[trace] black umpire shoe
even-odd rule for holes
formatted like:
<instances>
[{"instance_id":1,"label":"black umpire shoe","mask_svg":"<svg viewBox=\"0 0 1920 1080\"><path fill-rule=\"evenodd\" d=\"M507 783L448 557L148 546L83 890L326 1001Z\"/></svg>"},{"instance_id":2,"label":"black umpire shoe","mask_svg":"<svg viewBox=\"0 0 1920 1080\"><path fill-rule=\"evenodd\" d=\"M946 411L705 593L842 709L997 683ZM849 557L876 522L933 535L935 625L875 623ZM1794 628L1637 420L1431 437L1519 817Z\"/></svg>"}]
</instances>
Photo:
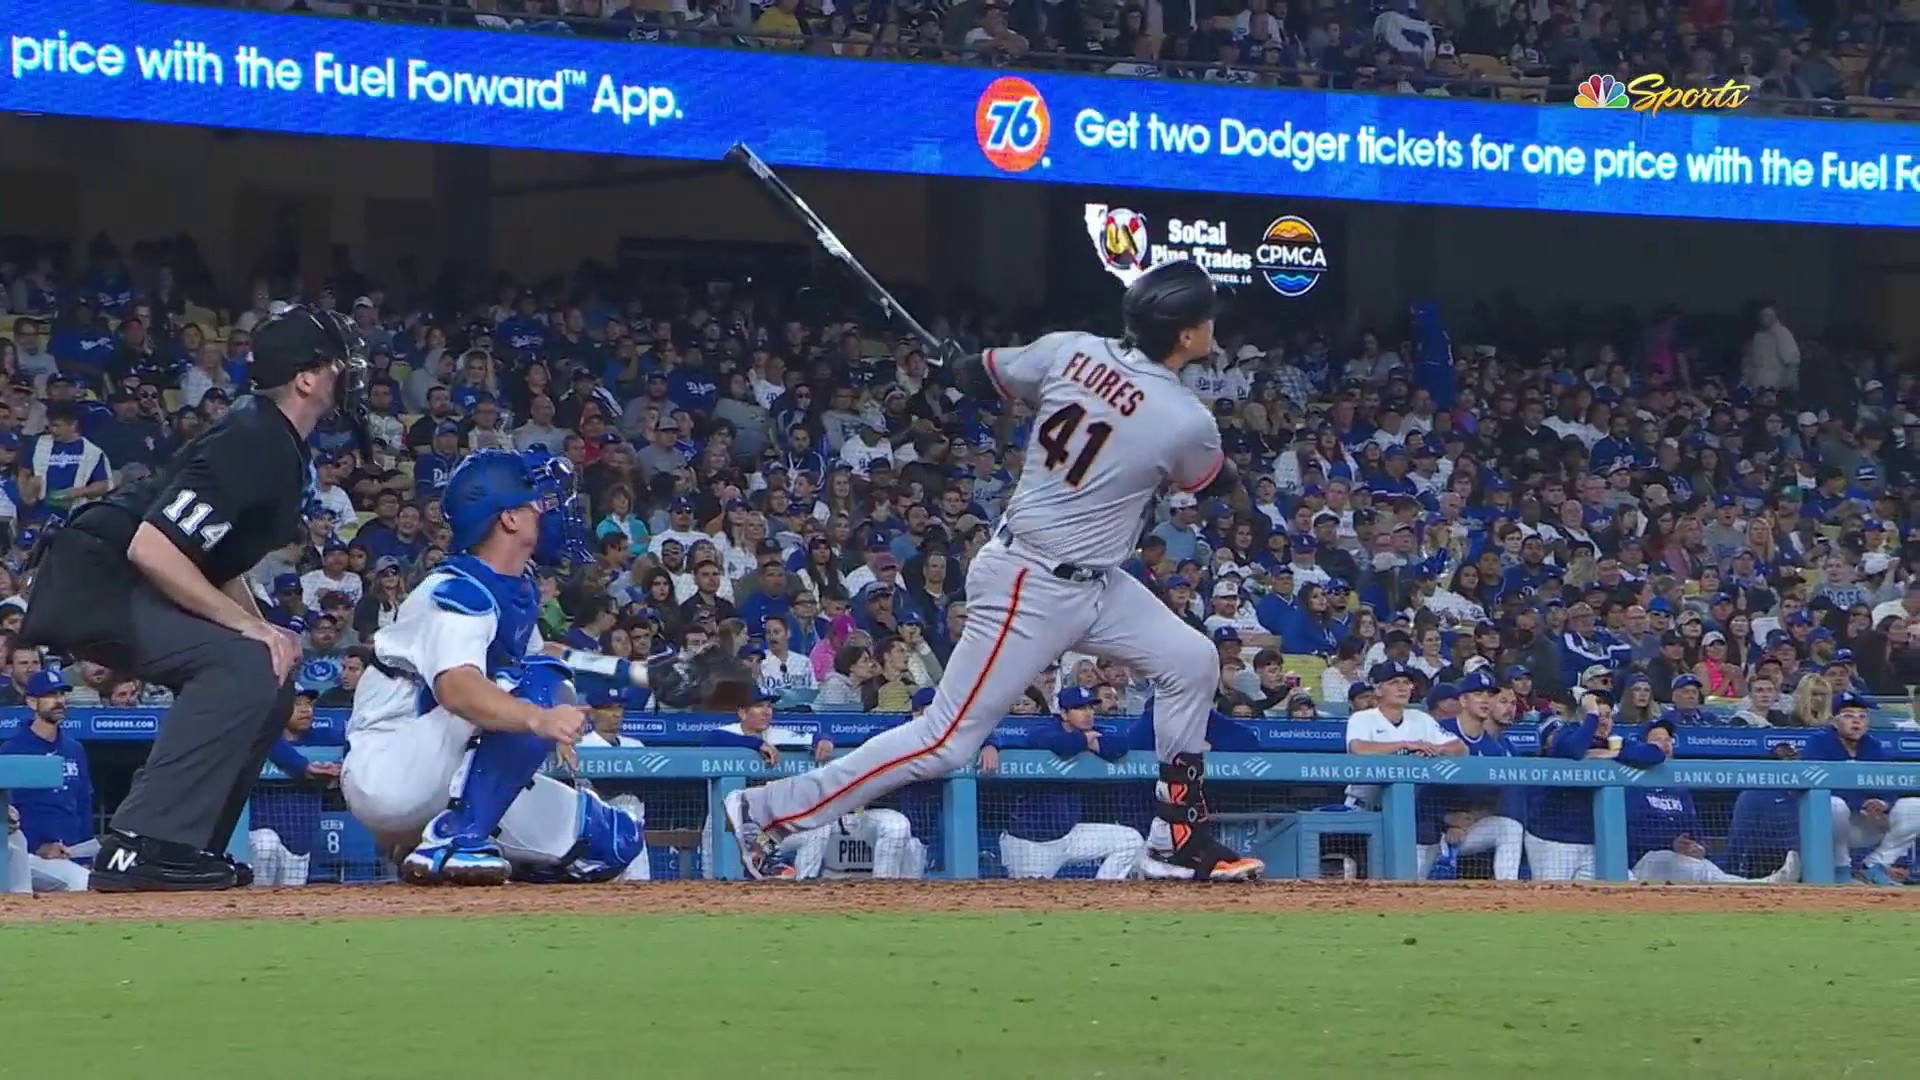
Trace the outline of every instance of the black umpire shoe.
<instances>
[{"instance_id":1,"label":"black umpire shoe","mask_svg":"<svg viewBox=\"0 0 1920 1080\"><path fill-rule=\"evenodd\" d=\"M109 830L102 838L89 881L89 891L111 893L150 891L161 892L217 891L235 888L239 883L238 866L227 857L183 845ZM253 877L249 867L245 877Z\"/></svg>"}]
</instances>

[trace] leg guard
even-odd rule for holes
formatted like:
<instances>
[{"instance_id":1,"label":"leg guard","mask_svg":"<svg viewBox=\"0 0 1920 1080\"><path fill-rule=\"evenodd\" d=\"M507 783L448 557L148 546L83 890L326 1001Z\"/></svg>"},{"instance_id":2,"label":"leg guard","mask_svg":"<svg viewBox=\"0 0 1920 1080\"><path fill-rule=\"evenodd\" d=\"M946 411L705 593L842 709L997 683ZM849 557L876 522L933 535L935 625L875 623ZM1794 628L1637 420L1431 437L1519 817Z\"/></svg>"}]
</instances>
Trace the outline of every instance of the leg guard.
<instances>
[{"instance_id":1,"label":"leg guard","mask_svg":"<svg viewBox=\"0 0 1920 1080\"><path fill-rule=\"evenodd\" d=\"M645 857L644 809L637 799L625 798L617 805L603 801L591 787L583 783L574 789L550 777L540 777L516 800L503 819L498 838L504 854L513 866L512 880L539 883L585 883L611 881L623 876L630 865Z\"/></svg>"},{"instance_id":2,"label":"leg guard","mask_svg":"<svg viewBox=\"0 0 1920 1080\"><path fill-rule=\"evenodd\" d=\"M451 779L449 807L428 823L419 846L401 863L401 879L414 884L449 883L475 885L495 885L507 882L513 870L499 843L502 820L519 795L530 788L554 748L554 742L541 736L517 732L480 732L470 741L467 755ZM532 660L514 695L543 707L573 700L573 689L564 666Z\"/></svg>"},{"instance_id":3,"label":"leg guard","mask_svg":"<svg viewBox=\"0 0 1920 1080\"><path fill-rule=\"evenodd\" d=\"M1146 870L1149 876L1197 880L1254 880L1265 870L1261 861L1242 857L1213 838L1204 791L1205 764L1201 753L1180 753L1160 766L1160 780L1156 787L1156 816L1167 823L1172 847L1167 852L1151 852Z\"/></svg>"}]
</instances>

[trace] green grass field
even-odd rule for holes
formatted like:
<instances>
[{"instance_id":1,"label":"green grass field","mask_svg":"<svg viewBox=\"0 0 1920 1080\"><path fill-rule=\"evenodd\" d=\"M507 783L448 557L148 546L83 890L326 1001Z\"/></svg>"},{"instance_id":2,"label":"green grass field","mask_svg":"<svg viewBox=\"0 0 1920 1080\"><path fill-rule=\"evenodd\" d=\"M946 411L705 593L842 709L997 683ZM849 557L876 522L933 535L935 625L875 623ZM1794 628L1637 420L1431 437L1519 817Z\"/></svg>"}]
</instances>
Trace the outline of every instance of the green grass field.
<instances>
[{"instance_id":1,"label":"green grass field","mask_svg":"<svg viewBox=\"0 0 1920 1080\"><path fill-rule=\"evenodd\" d=\"M1920 1056L1920 1025L1905 1018L1918 990L1913 959L1920 918L1793 914L1641 917L1500 914L1160 916L1061 912L1002 915L560 917L0 926L0 969L7 979L0 1025L0 1075L31 1077L531 1077L566 1071L594 1077L1148 1078L1414 1075L1832 1077L1902 1070Z\"/></svg>"}]
</instances>

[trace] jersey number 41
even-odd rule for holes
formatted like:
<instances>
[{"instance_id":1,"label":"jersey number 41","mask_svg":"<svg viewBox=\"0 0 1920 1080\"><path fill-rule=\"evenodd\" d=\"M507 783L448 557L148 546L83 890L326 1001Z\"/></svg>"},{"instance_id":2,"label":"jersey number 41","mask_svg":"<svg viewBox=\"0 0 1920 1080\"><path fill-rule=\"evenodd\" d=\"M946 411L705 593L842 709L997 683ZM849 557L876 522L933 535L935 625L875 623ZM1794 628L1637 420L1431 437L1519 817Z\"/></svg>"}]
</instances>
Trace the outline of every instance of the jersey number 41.
<instances>
[{"instance_id":1,"label":"jersey number 41","mask_svg":"<svg viewBox=\"0 0 1920 1080\"><path fill-rule=\"evenodd\" d=\"M1078 487L1083 481L1112 433L1112 425L1104 421L1096 421L1087 425L1085 438L1076 455L1070 445L1086 416L1086 409L1078 404L1067 404L1049 415L1037 428L1036 440L1045 453L1045 466L1050 470L1057 470L1071 461L1063 480L1071 487Z\"/></svg>"}]
</instances>

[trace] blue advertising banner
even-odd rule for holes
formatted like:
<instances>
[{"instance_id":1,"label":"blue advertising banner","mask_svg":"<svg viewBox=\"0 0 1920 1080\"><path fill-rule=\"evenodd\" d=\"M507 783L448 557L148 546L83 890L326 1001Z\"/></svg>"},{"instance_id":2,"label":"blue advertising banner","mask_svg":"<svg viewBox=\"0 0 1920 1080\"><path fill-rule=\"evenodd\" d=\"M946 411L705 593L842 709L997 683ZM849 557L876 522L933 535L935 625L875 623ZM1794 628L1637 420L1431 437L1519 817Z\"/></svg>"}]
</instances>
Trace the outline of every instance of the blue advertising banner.
<instances>
[{"instance_id":1,"label":"blue advertising banner","mask_svg":"<svg viewBox=\"0 0 1920 1080\"><path fill-rule=\"evenodd\" d=\"M1584 787L1677 787L1724 790L1830 788L1896 794L1920 791L1920 770L1909 764L1798 762L1667 763L1651 769L1636 769L1610 761L1522 760L1478 757L1424 758L1400 756L1366 757L1337 754L1278 755L1229 753L1208 755L1208 779L1217 781L1300 784L1419 784ZM581 749L576 774L594 780L699 779L735 776L765 779L802 774L816 767L809 756L788 754L774 767L749 750L649 749ZM1148 781L1158 776L1158 764L1151 753L1135 752L1115 762L1084 754L1069 760L1038 751L1011 751L1003 755L996 773L961 768L954 777L1050 782ZM263 770L262 779L286 779L271 764ZM315 760L337 760L337 753L322 750L311 755Z\"/></svg>"},{"instance_id":2,"label":"blue advertising banner","mask_svg":"<svg viewBox=\"0 0 1920 1080\"><path fill-rule=\"evenodd\" d=\"M1684 758L1753 759L1770 757L1775 747L1784 744L1800 749L1816 728L1730 728L1703 726L1680 728L1675 752ZM1252 732L1264 752L1341 754L1345 748L1345 721L1244 720L1236 722ZM622 722L622 735L652 747L684 747L702 744L712 729L734 722L730 715L691 713L629 713ZM78 707L71 709L64 723L67 730L83 741L149 742L154 738L162 713L156 709L115 709ZM900 716L857 713L781 714L775 723L810 737L824 737L839 747L851 747L900 722ZM323 747L343 744L348 716L346 709L317 709L306 745ZM1896 760L1920 760L1920 731L1876 728L1873 733ZM995 729L995 744L1008 751L1030 747L1028 732L1035 724L1052 721L1008 717ZM1506 733L1523 755L1537 752L1538 740L1535 726L1520 723ZM0 708L0 741L12 736L29 717L25 707ZM1121 718L1100 720L1095 725L1104 737L1122 737L1136 721Z\"/></svg>"},{"instance_id":3,"label":"blue advertising banner","mask_svg":"<svg viewBox=\"0 0 1920 1080\"><path fill-rule=\"evenodd\" d=\"M1088 76L999 74L987 68L797 57L761 50L684 48L198 9L124 0L0 0L9 38L0 105L4 110L305 133L717 161L732 142L747 141L773 164L1147 188L1562 211L1910 227L1920 224L1920 147L1910 125L1741 116L1737 105L1709 113L1610 107L1585 108L1247 88ZM1284 261L1295 248L1275 243L1272 258ZM779 94L741 91L779 85Z\"/></svg>"}]
</instances>

